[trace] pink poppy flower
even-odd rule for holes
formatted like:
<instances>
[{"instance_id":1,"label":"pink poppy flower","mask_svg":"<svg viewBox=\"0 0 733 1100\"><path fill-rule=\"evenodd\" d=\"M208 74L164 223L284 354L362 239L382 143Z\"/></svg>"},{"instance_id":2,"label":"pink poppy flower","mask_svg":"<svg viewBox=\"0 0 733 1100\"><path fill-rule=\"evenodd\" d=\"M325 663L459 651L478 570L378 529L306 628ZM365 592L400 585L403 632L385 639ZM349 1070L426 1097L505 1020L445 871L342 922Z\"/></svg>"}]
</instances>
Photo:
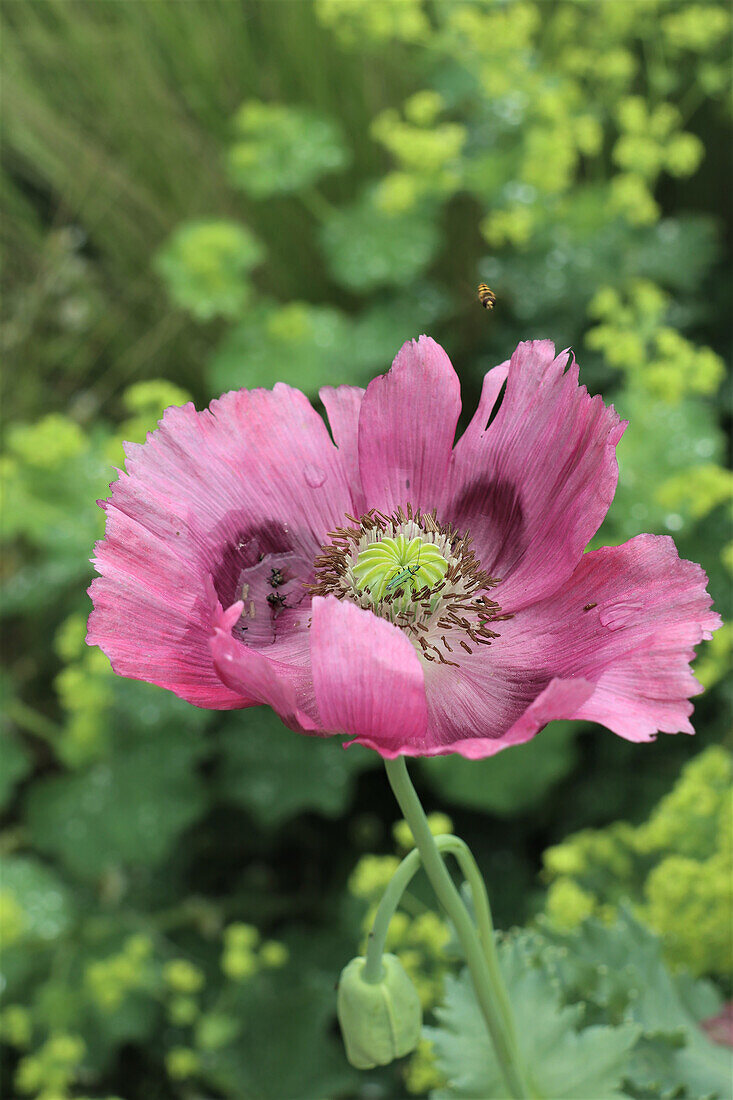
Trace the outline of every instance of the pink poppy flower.
<instances>
[{"instance_id":1,"label":"pink poppy flower","mask_svg":"<svg viewBox=\"0 0 733 1100\"><path fill-rule=\"evenodd\" d=\"M476 759L528 740L553 719L594 720L631 741L651 741L658 731L692 733L690 696L701 690L689 667L696 645L718 626L700 566L680 559L671 538L642 534L621 546L582 553L607 513L617 482L616 445L626 424L580 384L575 359L546 341L522 343L509 361L486 374L477 412L458 441L459 382L447 355L431 338L405 343L389 372L366 387L327 387L320 392L332 433L304 395L292 387L226 393L200 413L191 405L169 409L144 445L127 445L127 469L111 487L105 538L97 545L88 641L104 649L118 674L159 684L199 707L222 709L270 704L290 727L311 734L345 733L387 757L457 752Z\"/></svg>"}]
</instances>

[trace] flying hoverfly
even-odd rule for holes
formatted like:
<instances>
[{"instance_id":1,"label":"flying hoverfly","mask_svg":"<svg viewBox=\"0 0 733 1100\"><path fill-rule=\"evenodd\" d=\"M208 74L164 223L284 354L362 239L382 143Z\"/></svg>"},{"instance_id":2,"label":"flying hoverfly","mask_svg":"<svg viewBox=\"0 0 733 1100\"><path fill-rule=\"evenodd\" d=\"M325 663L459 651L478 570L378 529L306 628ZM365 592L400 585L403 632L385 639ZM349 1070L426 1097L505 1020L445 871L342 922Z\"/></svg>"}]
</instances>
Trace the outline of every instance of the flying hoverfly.
<instances>
[{"instance_id":1,"label":"flying hoverfly","mask_svg":"<svg viewBox=\"0 0 733 1100\"><path fill-rule=\"evenodd\" d=\"M487 284L481 283L477 289L478 300L485 309L489 310L493 309L496 299L496 295Z\"/></svg>"}]
</instances>

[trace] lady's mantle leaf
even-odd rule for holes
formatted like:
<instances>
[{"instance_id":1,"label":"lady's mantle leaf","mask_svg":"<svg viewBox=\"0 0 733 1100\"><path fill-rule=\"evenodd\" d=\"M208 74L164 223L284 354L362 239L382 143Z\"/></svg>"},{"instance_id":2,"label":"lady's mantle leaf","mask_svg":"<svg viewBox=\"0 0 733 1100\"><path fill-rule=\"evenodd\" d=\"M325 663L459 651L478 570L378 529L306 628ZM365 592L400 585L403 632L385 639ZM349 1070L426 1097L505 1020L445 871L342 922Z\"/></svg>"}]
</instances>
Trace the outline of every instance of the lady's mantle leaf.
<instances>
[{"instance_id":1,"label":"lady's mantle leaf","mask_svg":"<svg viewBox=\"0 0 733 1100\"><path fill-rule=\"evenodd\" d=\"M457 754L423 759L420 763L438 792L452 803L505 816L515 816L540 802L552 787L568 773L575 763L576 755L574 740L580 725L567 722L553 722L541 735L527 744L509 749L485 760L467 760Z\"/></svg>"},{"instance_id":2,"label":"lady's mantle leaf","mask_svg":"<svg viewBox=\"0 0 733 1100\"><path fill-rule=\"evenodd\" d=\"M32 790L28 804L28 826L35 845L43 852L60 858L69 870L83 879L94 879L112 868L128 865L154 866L164 858L179 835L202 813L205 804L203 788L194 768L205 747L203 740L174 734L170 736L159 736L156 740L113 752L106 760L73 774L54 777L37 783Z\"/></svg>"},{"instance_id":3,"label":"lady's mantle leaf","mask_svg":"<svg viewBox=\"0 0 733 1100\"><path fill-rule=\"evenodd\" d=\"M719 1009L720 999L711 983L693 980L687 973L670 974L663 961L660 941L623 910L617 922L609 927L591 919L575 932L559 933L547 927L543 953L563 991L564 1000L585 1002L586 1017L633 1019L643 1030L624 1070L628 1094L667 1098L683 1096L692 1100L728 1100L733 1072L733 1052L709 1042L699 1022Z\"/></svg>"},{"instance_id":4,"label":"lady's mantle leaf","mask_svg":"<svg viewBox=\"0 0 733 1100\"><path fill-rule=\"evenodd\" d=\"M613 1100L621 1095L621 1084L630 1053L641 1030L635 1025L625 1024L618 1027L596 1026L577 1031L583 1011L580 1006L562 1007L557 983L546 973L534 967L520 941L504 944L500 956L519 1031L519 1042L525 1065L530 1068L537 1094L545 1100ZM447 979L445 1003L437 1013L441 1027L425 1029L427 1036L433 1043L439 1069L447 1082L446 1087L431 1094L433 1100L502 1100L506 1095L506 1086L475 999L468 971L463 971L459 978Z\"/></svg>"},{"instance_id":5,"label":"lady's mantle leaf","mask_svg":"<svg viewBox=\"0 0 733 1100\"><path fill-rule=\"evenodd\" d=\"M332 817L343 812L348 803L357 773L378 763L380 758L357 744L345 750L338 738L305 738L287 729L272 712L258 707L247 715L240 714L227 722L220 741L222 755L216 781L221 797L245 808L261 826L272 828L304 811L313 811Z\"/></svg>"}]
</instances>

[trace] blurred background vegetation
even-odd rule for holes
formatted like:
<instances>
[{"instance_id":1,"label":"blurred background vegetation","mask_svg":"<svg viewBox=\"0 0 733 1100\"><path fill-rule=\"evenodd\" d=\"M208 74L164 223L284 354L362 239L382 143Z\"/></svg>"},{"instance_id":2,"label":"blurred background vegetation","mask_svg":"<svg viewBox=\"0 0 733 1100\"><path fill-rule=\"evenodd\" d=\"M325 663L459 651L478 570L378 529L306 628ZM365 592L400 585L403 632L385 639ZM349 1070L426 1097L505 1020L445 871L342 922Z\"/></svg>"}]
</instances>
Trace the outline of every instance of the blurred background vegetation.
<instances>
[{"instance_id":1,"label":"blurred background vegetation","mask_svg":"<svg viewBox=\"0 0 733 1100\"><path fill-rule=\"evenodd\" d=\"M289 381L313 395L323 383L362 383L386 369L402 341L426 331L443 342L461 376L469 416L486 369L508 357L519 339L549 337L576 350L584 381L632 421L620 448L621 486L598 543L617 543L641 531L673 534L683 555L704 563L719 609L728 612L733 555L723 441L730 426L722 358L730 335L730 8L707 0L615 0L611 2L463 0L13 0L2 9L4 333L3 712L0 811L4 1096L81 1099L390 1100L440 1087L451 1060L438 1039L401 1067L358 1075L347 1066L334 1028L334 979L361 939L363 923L404 842L376 755L295 736L264 711L204 713L149 685L115 679L104 656L84 645L91 549L104 524L96 504L122 461L121 440L142 440L165 406L193 397L199 407L224 389ZM730 991L730 762L726 627L695 663L708 692L696 703L696 739L662 737L650 747L631 746L598 727L555 723L531 744L480 764L447 757L414 767L428 807L448 811L485 870L500 927L534 924L523 958L560 959L570 942L599 962L598 927L616 928L624 961L637 951L656 990L682 967L707 984L660 1023L669 992L639 1010L647 1047L624 1073L625 1096L714 1095L677 1051L698 1041L696 1022ZM447 928L423 909L420 886L391 935L429 1010L443 998ZM553 994L612 1024L632 998L631 979L611 993L579 961L575 970L555 964ZM481 279L499 295L491 316L474 299ZM610 938L606 973L619 968Z\"/></svg>"}]
</instances>

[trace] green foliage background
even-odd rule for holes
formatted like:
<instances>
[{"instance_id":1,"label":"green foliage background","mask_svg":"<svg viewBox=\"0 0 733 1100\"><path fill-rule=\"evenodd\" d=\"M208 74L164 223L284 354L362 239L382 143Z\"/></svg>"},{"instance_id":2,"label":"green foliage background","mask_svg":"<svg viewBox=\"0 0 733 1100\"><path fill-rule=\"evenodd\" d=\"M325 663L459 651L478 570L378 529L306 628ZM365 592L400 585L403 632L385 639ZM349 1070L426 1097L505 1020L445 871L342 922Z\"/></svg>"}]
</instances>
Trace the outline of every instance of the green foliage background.
<instances>
[{"instance_id":1,"label":"green foliage background","mask_svg":"<svg viewBox=\"0 0 733 1100\"><path fill-rule=\"evenodd\" d=\"M460 374L469 416L486 369L508 357L519 339L549 337L576 350L586 384L632 421L620 448L621 485L597 543L617 543L643 530L673 534L683 555L702 562L723 615L730 606L730 475L723 466L727 412L723 358L729 331L730 12L713 0L467 0L127 0L28 0L3 6L4 495L2 580L5 652L0 813L4 1084L8 1095L62 1098L309 1100L397 1100L409 1094L500 1096L485 1058L460 1085L461 1048L450 1037L470 1034L475 1011L463 976L442 958L449 930L425 911L422 886L390 933L430 1012L445 999L419 1052L407 1065L360 1075L347 1066L334 1027L334 980L362 936L364 919L393 863L393 808L373 753L297 737L264 711L206 714L149 685L115 679L103 655L84 646L91 548L104 526L96 505L123 459L122 440L142 440L166 406L193 397L199 406L224 389L290 381L313 395L323 383L362 383L387 368L400 343L426 330L444 343ZM577 1077L575 1097L725 1097L725 1070L696 1025L730 992L730 823L723 812L730 790L726 673L729 632L723 628L695 665L708 691L696 704L697 735L633 747L600 728L556 723L532 743L480 764L449 757L414 767L427 804L448 810L486 873L499 926L532 925L507 939L503 959L517 1010L533 1017L542 1095L555 1096L557 1072L593 1061L597 1078ZM474 298L481 279L499 295L495 313L486 316Z\"/></svg>"}]
</instances>

